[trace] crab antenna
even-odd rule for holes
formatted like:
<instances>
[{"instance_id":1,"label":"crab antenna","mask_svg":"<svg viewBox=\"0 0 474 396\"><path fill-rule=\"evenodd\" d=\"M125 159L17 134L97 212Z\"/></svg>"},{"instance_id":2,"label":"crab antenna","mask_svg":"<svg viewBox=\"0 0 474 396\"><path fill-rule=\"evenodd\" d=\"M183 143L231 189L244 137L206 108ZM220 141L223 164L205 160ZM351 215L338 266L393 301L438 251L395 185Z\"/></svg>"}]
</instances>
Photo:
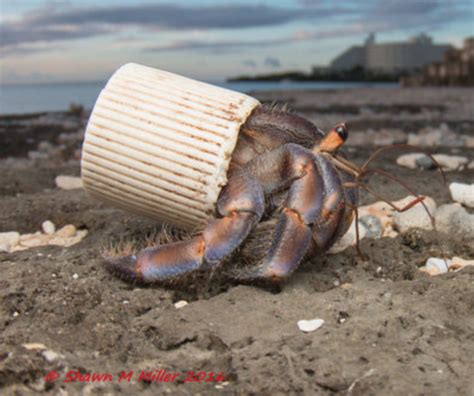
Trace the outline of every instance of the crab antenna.
<instances>
[{"instance_id":1,"label":"crab antenna","mask_svg":"<svg viewBox=\"0 0 474 396\"><path fill-rule=\"evenodd\" d=\"M437 243L443 252L443 258L447 266L446 258L444 258L445 254L445 250L438 236L435 219L423 201L425 197L419 196L405 183L389 173L382 170L376 169L366 169L360 176L356 185L363 188L368 192L383 201L396 210L400 212L406 211L414 206L418 203L421 203L429 218L435 232L436 232L435 237ZM369 173L373 173L380 174L396 182L405 188L405 189L416 197L415 199L402 208L399 208L391 202L379 194L369 186L364 183L359 182L363 177Z\"/></svg>"},{"instance_id":2,"label":"crab antenna","mask_svg":"<svg viewBox=\"0 0 474 396\"><path fill-rule=\"evenodd\" d=\"M433 155L426 151L416 146L408 144L396 144L388 146L382 147L376 150L366 161L362 166L361 169L363 171L367 169L367 166L383 152L391 150L394 150L402 148L413 150L420 151L429 157L434 164L439 170L441 174L443 180L443 184L446 184L446 178L445 173L442 168L436 160Z\"/></svg>"}]
</instances>

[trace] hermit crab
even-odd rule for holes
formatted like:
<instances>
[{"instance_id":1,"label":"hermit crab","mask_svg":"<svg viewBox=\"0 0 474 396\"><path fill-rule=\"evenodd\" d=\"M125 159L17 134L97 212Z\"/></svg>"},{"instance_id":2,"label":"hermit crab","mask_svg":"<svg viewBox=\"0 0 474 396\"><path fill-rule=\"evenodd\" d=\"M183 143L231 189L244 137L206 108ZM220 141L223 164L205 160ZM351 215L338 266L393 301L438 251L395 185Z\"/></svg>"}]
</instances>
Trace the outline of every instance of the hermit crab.
<instances>
[{"instance_id":1,"label":"hermit crab","mask_svg":"<svg viewBox=\"0 0 474 396\"><path fill-rule=\"evenodd\" d=\"M325 134L307 119L285 108L265 105L251 96L194 80L168 72L132 63L122 66L115 72L99 95L87 125L82 152L81 173L85 189L92 197L130 212L191 232L188 238L172 238L135 253L134 249L114 249L120 253L113 258L106 258L107 267L122 278L141 283L168 283L187 279L188 275L217 272L241 282L276 284L288 279L305 258L323 254L345 233L354 220L358 239L357 217L358 193L360 188L383 200L397 211L405 211L420 202L427 210L422 198L392 174L368 166L382 152L395 146L381 147L361 166L348 162L341 148L348 137L348 126L340 123ZM415 197L407 206L399 208L372 189L366 180L374 173L399 183ZM362 256L357 243L358 255Z\"/></svg>"},{"instance_id":2,"label":"hermit crab","mask_svg":"<svg viewBox=\"0 0 474 396\"><path fill-rule=\"evenodd\" d=\"M254 109L241 128L236 146L231 159L227 184L220 193L214 214L200 234L185 240L146 249L135 255L130 255L109 260L108 268L123 278L144 283L171 281L199 270L215 270L224 261L237 252L253 264L234 269L230 275L239 281L279 283L287 279L307 256L321 254L330 248L348 229L357 214L358 188L363 187L377 196L362 180L369 173L378 173L393 178L380 170L368 169L368 165L383 149L378 151L362 166L357 166L346 159L341 149L348 136L348 127L344 124L337 125L325 134L308 120L292 112L261 105ZM417 198L403 208L393 207L399 211L407 210L424 199L414 194Z\"/></svg>"}]
</instances>

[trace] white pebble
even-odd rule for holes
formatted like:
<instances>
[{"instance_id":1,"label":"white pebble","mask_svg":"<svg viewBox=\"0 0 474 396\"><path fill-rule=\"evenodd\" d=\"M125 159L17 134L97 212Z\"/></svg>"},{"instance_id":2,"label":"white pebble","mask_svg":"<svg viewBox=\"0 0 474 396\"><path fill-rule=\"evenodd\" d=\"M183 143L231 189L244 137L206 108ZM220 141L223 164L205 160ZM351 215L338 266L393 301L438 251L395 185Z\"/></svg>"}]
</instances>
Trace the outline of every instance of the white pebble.
<instances>
[{"instance_id":1,"label":"white pebble","mask_svg":"<svg viewBox=\"0 0 474 396\"><path fill-rule=\"evenodd\" d=\"M50 235L54 233L56 229L54 223L49 220L47 220L42 223L42 229L44 233Z\"/></svg>"},{"instance_id":2,"label":"white pebble","mask_svg":"<svg viewBox=\"0 0 474 396\"><path fill-rule=\"evenodd\" d=\"M55 235L57 237L63 238L67 238L75 236L77 231L75 226L71 224L68 224L57 231Z\"/></svg>"},{"instance_id":3,"label":"white pebble","mask_svg":"<svg viewBox=\"0 0 474 396\"><path fill-rule=\"evenodd\" d=\"M73 279L76 280L80 277L79 276L77 273L74 273L72 276Z\"/></svg>"},{"instance_id":4,"label":"white pebble","mask_svg":"<svg viewBox=\"0 0 474 396\"><path fill-rule=\"evenodd\" d=\"M176 302L174 305L176 309L178 309L182 308L187 305L188 305L188 302L184 300L179 300L181 301Z\"/></svg>"},{"instance_id":5,"label":"white pebble","mask_svg":"<svg viewBox=\"0 0 474 396\"><path fill-rule=\"evenodd\" d=\"M297 323L298 328L302 331L305 332L312 332L318 329L324 324L324 320L322 319L313 319L311 320L299 320Z\"/></svg>"},{"instance_id":6,"label":"white pebble","mask_svg":"<svg viewBox=\"0 0 474 396\"><path fill-rule=\"evenodd\" d=\"M20 240L20 234L17 232L11 231L13 232L6 232L0 233L0 251L4 251L9 252L13 248L18 245L18 244Z\"/></svg>"},{"instance_id":7,"label":"white pebble","mask_svg":"<svg viewBox=\"0 0 474 396\"><path fill-rule=\"evenodd\" d=\"M56 187L66 190L78 189L83 188L83 184L81 178L79 177L68 176L62 175L60 175L55 178Z\"/></svg>"},{"instance_id":8,"label":"white pebble","mask_svg":"<svg viewBox=\"0 0 474 396\"><path fill-rule=\"evenodd\" d=\"M403 233L412 228L419 228L429 230L433 228L431 220L425 208L421 202L420 202L408 210L403 212L394 212L394 224L396 228L399 231ZM426 196L423 202L433 217L436 210L436 204L434 200ZM416 198L413 196L409 196L399 201L395 202L396 205L401 208L405 206Z\"/></svg>"},{"instance_id":9,"label":"white pebble","mask_svg":"<svg viewBox=\"0 0 474 396\"><path fill-rule=\"evenodd\" d=\"M16 310L13 314L13 317L18 317L19 315L19 314Z\"/></svg>"},{"instance_id":10,"label":"white pebble","mask_svg":"<svg viewBox=\"0 0 474 396\"><path fill-rule=\"evenodd\" d=\"M474 266L474 260L466 260L456 256L452 258L452 263L450 267L450 270L459 270L467 266Z\"/></svg>"},{"instance_id":11,"label":"white pebble","mask_svg":"<svg viewBox=\"0 0 474 396\"><path fill-rule=\"evenodd\" d=\"M443 154L435 154L433 156L438 164L440 166L446 171L453 171L461 169L469 162L468 158L461 156L455 156Z\"/></svg>"},{"instance_id":12,"label":"white pebble","mask_svg":"<svg viewBox=\"0 0 474 396\"><path fill-rule=\"evenodd\" d=\"M45 350L46 348L46 346L44 344L40 343L32 342L34 343L27 343L22 345L25 349L30 350Z\"/></svg>"},{"instance_id":13,"label":"white pebble","mask_svg":"<svg viewBox=\"0 0 474 396\"><path fill-rule=\"evenodd\" d=\"M466 184L455 182L451 183L449 187L451 194L453 200L462 204L469 207L474 208L474 184Z\"/></svg>"},{"instance_id":14,"label":"white pebble","mask_svg":"<svg viewBox=\"0 0 474 396\"><path fill-rule=\"evenodd\" d=\"M46 361L50 363L54 362L59 356L60 355L55 352L50 350L46 350L42 352L42 354Z\"/></svg>"},{"instance_id":15,"label":"white pebble","mask_svg":"<svg viewBox=\"0 0 474 396\"><path fill-rule=\"evenodd\" d=\"M433 269L439 270L440 273L447 273L452 263L452 261L448 259L444 259L431 257L427 261L425 265L427 270L429 270L429 271Z\"/></svg>"},{"instance_id":16,"label":"white pebble","mask_svg":"<svg viewBox=\"0 0 474 396\"><path fill-rule=\"evenodd\" d=\"M416 169L417 167L417 160L426 156L425 154L421 153L411 153L409 154L405 154L399 157L398 157L396 161L398 165L406 167L410 169Z\"/></svg>"}]
</instances>

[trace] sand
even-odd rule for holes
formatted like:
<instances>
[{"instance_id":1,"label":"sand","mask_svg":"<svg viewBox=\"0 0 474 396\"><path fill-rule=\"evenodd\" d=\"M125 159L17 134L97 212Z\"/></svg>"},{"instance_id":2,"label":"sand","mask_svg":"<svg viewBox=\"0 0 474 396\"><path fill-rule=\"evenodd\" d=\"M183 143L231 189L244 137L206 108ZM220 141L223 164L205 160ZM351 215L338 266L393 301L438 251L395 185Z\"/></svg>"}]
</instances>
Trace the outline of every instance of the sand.
<instances>
[{"instance_id":1,"label":"sand","mask_svg":"<svg viewBox=\"0 0 474 396\"><path fill-rule=\"evenodd\" d=\"M46 219L60 227L68 223L90 232L82 242L68 248L49 246L12 253L0 253L1 281L0 392L6 394L150 394L238 394L469 395L473 386L472 372L474 351L474 268L432 277L418 270L429 257L443 254L474 258L473 235L448 235L414 229L396 238L365 239L361 246L369 260L359 261L353 247L335 255L315 257L304 263L285 286L278 290L231 284L218 274L175 287L134 287L110 275L104 268L102 254L105 247L121 240L144 239L159 229L159 225L92 200L81 190L62 191L54 186L56 175L79 175L78 139L66 144L64 151L42 158L26 159L28 150L35 150L39 142L46 139L56 144L60 133L78 133L86 120L65 116L68 123L52 121L37 132L17 119L1 119L0 202L0 231L35 232ZM323 127L346 120L354 133L396 127L407 135L427 126L437 127L444 122L456 134L474 137L473 90L459 89L359 90L300 93L288 92L256 94L261 100L286 102ZM396 166L397 153L390 152L373 165L391 171L440 204L450 202L449 192L436 171L409 170ZM368 143L348 148L348 158L361 164L375 148ZM377 180L374 185L395 200L409 195L396 185ZM430 151L473 157L474 148L436 145ZM314 332L304 333L296 325L300 319L324 319L324 324ZM447 173L448 181L473 182L474 169ZM182 299L189 303L178 310L174 304ZM374 202L372 197L362 196L362 203Z\"/></svg>"}]
</instances>

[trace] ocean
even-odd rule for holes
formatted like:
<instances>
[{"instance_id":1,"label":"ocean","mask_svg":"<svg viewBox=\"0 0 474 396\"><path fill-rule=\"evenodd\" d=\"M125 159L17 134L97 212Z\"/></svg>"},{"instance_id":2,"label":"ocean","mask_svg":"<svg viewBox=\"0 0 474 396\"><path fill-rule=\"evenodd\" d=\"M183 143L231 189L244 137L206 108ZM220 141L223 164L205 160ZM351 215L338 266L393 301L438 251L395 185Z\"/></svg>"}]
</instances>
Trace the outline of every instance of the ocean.
<instances>
[{"instance_id":1,"label":"ocean","mask_svg":"<svg viewBox=\"0 0 474 396\"><path fill-rule=\"evenodd\" d=\"M86 82L82 83L67 83L20 85L0 85L0 114L22 114L49 111L63 111L68 109L71 103L82 104L87 110L92 108L99 93L104 86L106 82ZM223 87L245 93L260 90L312 90L341 89L361 87L398 87L398 83L374 83L352 82L297 82L285 81L283 82L210 82Z\"/></svg>"}]
</instances>

